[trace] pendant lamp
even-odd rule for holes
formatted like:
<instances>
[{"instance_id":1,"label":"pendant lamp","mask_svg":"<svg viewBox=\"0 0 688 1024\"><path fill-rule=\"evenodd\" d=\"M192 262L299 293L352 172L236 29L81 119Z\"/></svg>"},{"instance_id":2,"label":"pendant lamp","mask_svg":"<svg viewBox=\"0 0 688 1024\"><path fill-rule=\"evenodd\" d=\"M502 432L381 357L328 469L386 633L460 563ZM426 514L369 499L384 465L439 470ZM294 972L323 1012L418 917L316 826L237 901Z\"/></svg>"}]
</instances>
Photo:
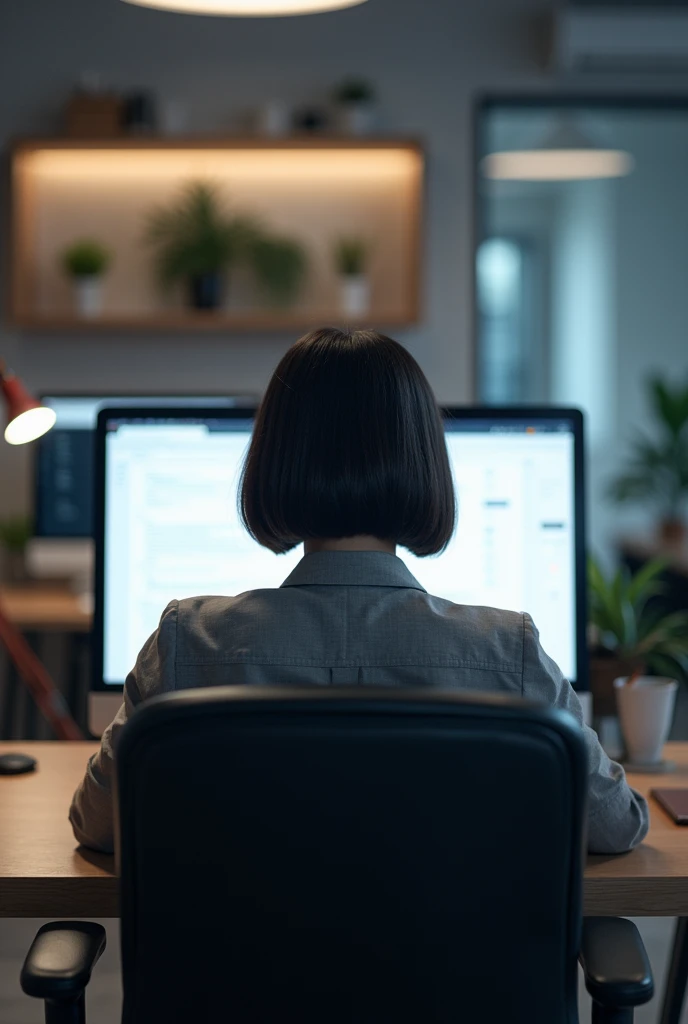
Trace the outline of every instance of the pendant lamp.
<instances>
[{"instance_id":1,"label":"pendant lamp","mask_svg":"<svg viewBox=\"0 0 688 1024\"><path fill-rule=\"evenodd\" d=\"M545 138L539 147L520 150L509 150L494 152L485 157L481 163L481 171L485 177L495 180L532 181L565 181L622 177L631 173L635 164L632 155L622 150L600 148L568 118L564 118L553 132Z\"/></svg>"},{"instance_id":2,"label":"pendant lamp","mask_svg":"<svg viewBox=\"0 0 688 1024\"><path fill-rule=\"evenodd\" d=\"M188 14L242 17L267 17L301 15L327 12L359 5L367 0L123 0L135 5Z\"/></svg>"}]
</instances>

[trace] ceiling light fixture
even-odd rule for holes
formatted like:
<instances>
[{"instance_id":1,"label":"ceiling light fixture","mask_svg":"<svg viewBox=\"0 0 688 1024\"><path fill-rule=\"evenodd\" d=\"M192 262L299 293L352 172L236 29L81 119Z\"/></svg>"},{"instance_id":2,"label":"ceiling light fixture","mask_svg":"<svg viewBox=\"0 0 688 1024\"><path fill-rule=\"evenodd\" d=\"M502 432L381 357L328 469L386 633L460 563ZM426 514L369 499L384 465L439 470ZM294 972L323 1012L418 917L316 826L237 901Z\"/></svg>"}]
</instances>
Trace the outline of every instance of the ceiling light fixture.
<instances>
[{"instance_id":1,"label":"ceiling light fixture","mask_svg":"<svg viewBox=\"0 0 688 1024\"><path fill-rule=\"evenodd\" d=\"M123 0L131 4L163 10L189 14L243 17L263 17L288 16L321 13L356 6L367 0Z\"/></svg>"},{"instance_id":2,"label":"ceiling light fixture","mask_svg":"<svg viewBox=\"0 0 688 1024\"><path fill-rule=\"evenodd\" d=\"M491 153L481 161L481 171L485 177L495 180L530 181L566 181L622 177L631 173L634 167L634 160L631 154L621 150L599 148L585 135L568 120L564 120L556 130L547 137L540 147L525 150L508 150Z\"/></svg>"}]
</instances>

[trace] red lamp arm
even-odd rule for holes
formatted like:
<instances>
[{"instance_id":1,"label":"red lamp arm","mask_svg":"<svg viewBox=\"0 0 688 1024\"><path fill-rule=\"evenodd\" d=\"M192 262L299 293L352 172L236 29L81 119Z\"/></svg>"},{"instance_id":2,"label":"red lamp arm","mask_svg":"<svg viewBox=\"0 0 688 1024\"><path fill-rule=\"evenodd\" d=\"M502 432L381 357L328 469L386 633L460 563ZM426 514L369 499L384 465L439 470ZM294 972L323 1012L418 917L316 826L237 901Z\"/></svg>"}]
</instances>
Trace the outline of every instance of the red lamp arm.
<instances>
[{"instance_id":1,"label":"red lamp arm","mask_svg":"<svg viewBox=\"0 0 688 1024\"><path fill-rule=\"evenodd\" d=\"M4 613L0 603L0 641L4 646L18 673L40 711L53 729L59 740L83 740L85 737L69 711L66 701L53 680L26 640Z\"/></svg>"}]
</instances>

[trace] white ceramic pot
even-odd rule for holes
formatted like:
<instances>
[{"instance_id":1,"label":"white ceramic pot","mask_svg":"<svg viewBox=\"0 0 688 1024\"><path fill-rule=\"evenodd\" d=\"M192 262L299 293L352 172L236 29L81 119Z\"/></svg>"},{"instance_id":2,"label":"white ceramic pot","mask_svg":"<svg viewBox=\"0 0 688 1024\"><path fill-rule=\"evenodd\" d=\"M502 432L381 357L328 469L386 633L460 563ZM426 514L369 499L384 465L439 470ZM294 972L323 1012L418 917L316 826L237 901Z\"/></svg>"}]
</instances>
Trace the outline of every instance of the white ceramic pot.
<instances>
[{"instance_id":1,"label":"white ceramic pot","mask_svg":"<svg viewBox=\"0 0 688 1024\"><path fill-rule=\"evenodd\" d=\"M352 317L359 317L364 316L369 312L371 297L370 281L366 275L343 275L340 280L340 302L342 314Z\"/></svg>"},{"instance_id":2,"label":"white ceramic pot","mask_svg":"<svg viewBox=\"0 0 688 1024\"><path fill-rule=\"evenodd\" d=\"M349 103L341 105L339 113L339 122L342 133L350 135L362 136L371 134L375 128L377 108L371 103Z\"/></svg>"},{"instance_id":3,"label":"white ceramic pot","mask_svg":"<svg viewBox=\"0 0 688 1024\"><path fill-rule=\"evenodd\" d=\"M634 764L652 766L662 761L662 749L668 737L672 722L678 685L677 681L668 678L642 676L626 686L627 677L617 678L614 683L620 722L628 760Z\"/></svg>"},{"instance_id":4,"label":"white ceramic pot","mask_svg":"<svg viewBox=\"0 0 688 1024\"><path fill-rule=\"evenodd\" d=\"M285 137L291 132L291 112L284 102L273 100L265 103L257 112L257 129L259 134L270 137Z\"/></svg>"},{"instance_id":5,"label":"white ceramic pot","mask_svg":"<svg viewBox=\"0 0 688 1024\"><path fill-rule=\"evenodd\" d=\"M74 278L73 286L74 294L74 302L77 314L83 318L96 318L102 313L102 278L98 275L85 275Z\"/></svg>"}]
</instances>

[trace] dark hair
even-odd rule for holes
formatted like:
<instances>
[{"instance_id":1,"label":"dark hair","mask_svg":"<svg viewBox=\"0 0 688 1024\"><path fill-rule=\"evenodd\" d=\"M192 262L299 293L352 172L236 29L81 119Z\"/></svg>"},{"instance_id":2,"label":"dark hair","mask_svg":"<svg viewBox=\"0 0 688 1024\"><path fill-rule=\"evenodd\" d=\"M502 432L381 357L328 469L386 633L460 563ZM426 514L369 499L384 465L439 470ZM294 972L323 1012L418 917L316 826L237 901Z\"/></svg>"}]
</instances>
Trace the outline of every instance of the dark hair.
<instances>
[{"instance_id":1,"label":"dark hair","mask_svg":"<svg viewBox=\"0 0 688 1024\"><path fill-rule=\"evenodd\" d=\"M423 557L444 550L455 526L456 505L441 417L430 385L416 361L398 342L372 331L345 331L327 328L311 332L291 347L276 368L259 409L242 473L240 511L246 529L260 544L275 552L285 552L304 539L329 539L365 535L396 543Z\"/></svg>"}]
</instances>

